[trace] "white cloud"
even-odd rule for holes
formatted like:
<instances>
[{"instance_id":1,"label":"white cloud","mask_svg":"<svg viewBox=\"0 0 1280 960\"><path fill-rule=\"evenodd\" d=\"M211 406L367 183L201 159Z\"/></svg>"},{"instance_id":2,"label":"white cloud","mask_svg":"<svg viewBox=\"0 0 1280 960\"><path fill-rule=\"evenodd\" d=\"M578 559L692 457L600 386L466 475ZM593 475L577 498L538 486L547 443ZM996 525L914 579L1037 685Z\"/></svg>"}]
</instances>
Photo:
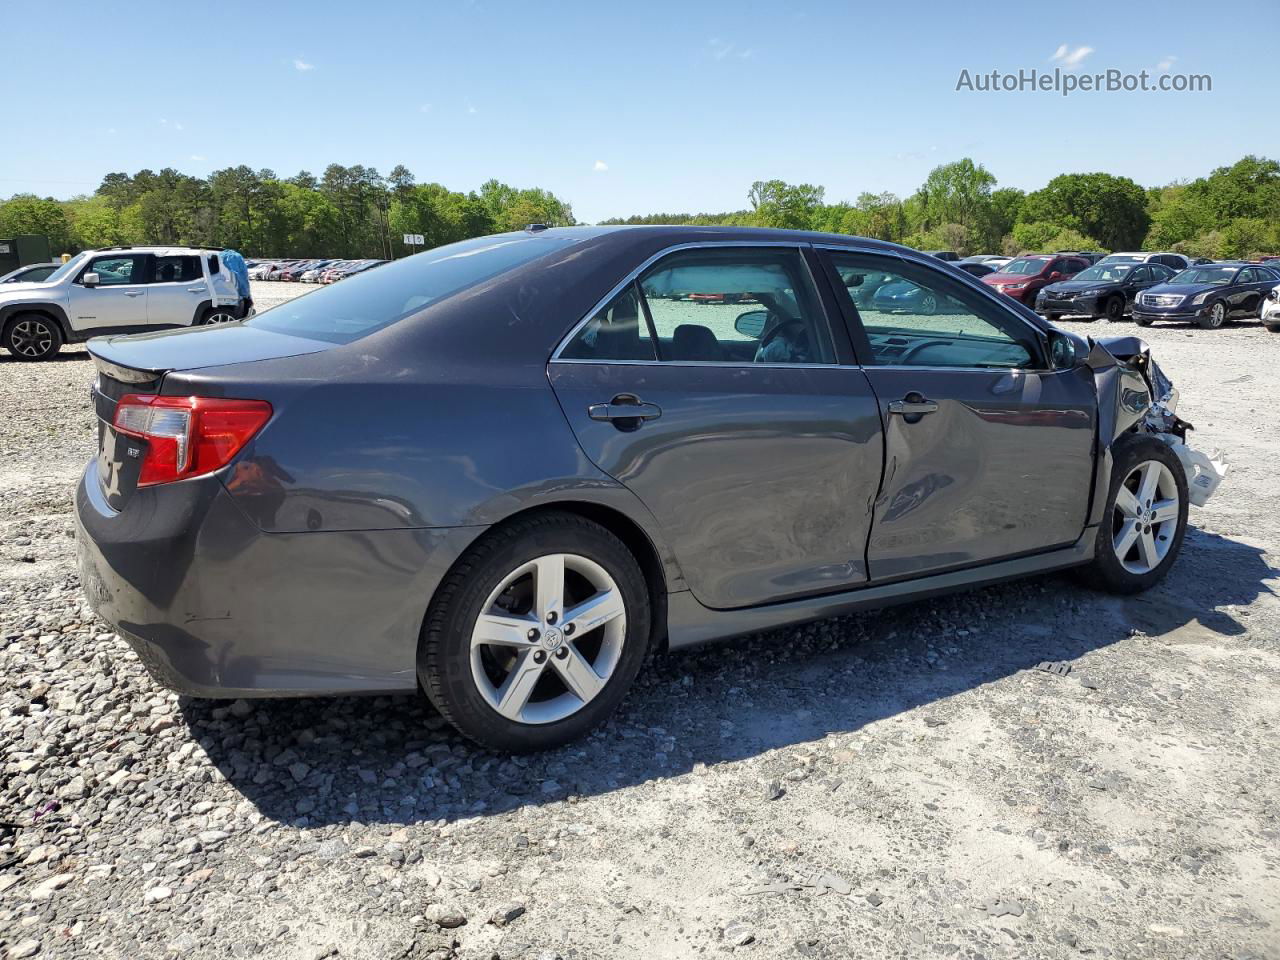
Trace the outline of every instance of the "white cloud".
<instances>
[{"instance_id":1,"label":"white cloud","mask_svg":"<svg viewBox=\"0 0 1280 960\"><path fill-rule=\"evenodd\" d=\"M1173 66L1178 59L1178 57L1174 55L1165 55L1157 64L1156 69L1160 72L1168 72Z\"/></svg>"},{"instance_id":2,"label":"white cloud","mask_svg":"<svg viewBox=\"0 0 1280 960\"><path fill-rule=\"evenodd\" d=\"M736 56L740 59L750 59L754 55L754 51L751 47L738 52Z\"/></svg>"},{"instance_id":3,"label":"white cloud","mask_svg":"<svg viewBox=\"0 0 1280 960\"><path fill-rule=\"evenodd\" d=\"M1059 46L1053 56L1049 58L1049 62L1056 62L1064 69L1069 70L1074 69L1080 65L1088 56L1094 52L1094 48L1084 45L1072 49L1069 45L1064 43Z\"/></svg>"},{"instance_id":4,"label":"white cloud","mask_svg":"<svg viewBox=\"0 0 1280 960\"><path fill-rule=\"evenodd\" d=\"M180 123L175 123L174 126L175 130L180 131L184 129L183 125Z\"/></svg>"},{"instance_id":5,"label":"white cloud","mask_svg":"<svg viewBox=\"0 0 1280 960\"><path fill-rule=\"evenodd\" d=\"M113 127L108 128L106 132L110 135L114 135L117 134L117 129Z\"/></svg>"},{"instance_id":6,"label":"white cloud","mask_svg":"<svg viewBox=\"0 0 1280 960\"><path fill-rule=\"evenodd\" d=\"M202 163L207 162L207 158L201 155L196 154L192 154L190 157L191 160L195 162Z\"/></svg>"},{"instance_id":7,"label":"white cloud","mask_svg":"<svg viewBox=\"0 0 1280 960\"><path fill-rule=\"evenodd\" d=\"M467 101L467 112L472 115L476 114L477 110L475 106L469 101Z\"/></svg>"},{"instance_id":8,"label":"white cloud","mask_svg":"<svg viewBox=\"0 0 1280 960\"><path fill-rule=\"evenodd\" d=\"M307 72L315 69L314 65L299 58L294 58L293 64L296 71L301 72Z\"/></svg>"},{"instance_id":9,"label":"white cloud","mask_svg":"<svg viewBox=\"0 0 1280 960\"><path fill-rule=\"evenodd\" d=\"M596 172L604 172L609 169L608 164L601 160L596 160L592 169Z\"/></svg>"},{"instance_id":10,"label":"white cloud","mask_svg":"<svg viewBox=\"0 0 1280 960\"><path fill-rule=\"evenodd\" d=\"M722 60L729 56L734 50L735 45L719 38L712 38L709 42L712 56L717 60Z\"/></svg>"},{"instance_id":11,"label":"white cloud","mask_svg":"<svg viewBox=\"0 0 1280 960\"><path fill-rule=\"evenodd\" d=\"M419 112L426 114L431 112L432 108L432 104L426 103L419 106Z\"/></svg>"}]
</instances>

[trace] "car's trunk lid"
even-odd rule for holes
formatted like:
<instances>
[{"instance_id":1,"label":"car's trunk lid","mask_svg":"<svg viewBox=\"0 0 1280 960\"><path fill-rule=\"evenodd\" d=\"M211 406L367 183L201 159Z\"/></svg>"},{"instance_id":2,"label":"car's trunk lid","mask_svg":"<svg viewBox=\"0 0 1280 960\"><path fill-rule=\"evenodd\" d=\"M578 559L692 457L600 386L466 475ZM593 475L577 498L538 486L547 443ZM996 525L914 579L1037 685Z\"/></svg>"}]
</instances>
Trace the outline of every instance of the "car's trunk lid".
<instances>
[{"instance_id":1,"label":"car's trunk lid","mask_svg":"<svg viewBox=\"0 0 1280 960\"><path fill-rule=\"evenodd\" d=\"M224 325L135 335L94 338L87 345L98 372L91 393L98 424L98 477L111 508L122 510L136 489L140 461L145 454L145 441L116 433L112 426L118 402L127 394L159 394L169 373L292 357L323 351L334 345L326 342L296 337L241 324Z\"/></svg>"}]
</instances>

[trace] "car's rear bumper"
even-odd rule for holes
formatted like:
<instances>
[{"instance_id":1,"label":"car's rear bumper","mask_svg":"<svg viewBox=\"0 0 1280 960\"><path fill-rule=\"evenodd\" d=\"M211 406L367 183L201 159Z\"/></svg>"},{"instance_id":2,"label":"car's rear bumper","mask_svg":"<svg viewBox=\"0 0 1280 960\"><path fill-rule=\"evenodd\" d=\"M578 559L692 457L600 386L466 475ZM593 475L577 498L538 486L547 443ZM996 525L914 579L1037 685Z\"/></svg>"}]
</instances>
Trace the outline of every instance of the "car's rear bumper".
<instances>
[{"instance_id":1,"label":"car's rear bumper","mask_svg":"<svg viewBox=\"0 0 1280 960\"><path fill-rule=\"evenodd\" d=\"M157 681L179 692L204 697L277 696L409 691L416 687L416 653L420 628L431 594L452 563L484 528L478 527L270 534L262 532L234 502L217 478L209 477L139 490L122 513L108 507L92 462L82 477L76 495L78 553L82 587L92 607L129 642Z\"/></svg>"}]
</instances>

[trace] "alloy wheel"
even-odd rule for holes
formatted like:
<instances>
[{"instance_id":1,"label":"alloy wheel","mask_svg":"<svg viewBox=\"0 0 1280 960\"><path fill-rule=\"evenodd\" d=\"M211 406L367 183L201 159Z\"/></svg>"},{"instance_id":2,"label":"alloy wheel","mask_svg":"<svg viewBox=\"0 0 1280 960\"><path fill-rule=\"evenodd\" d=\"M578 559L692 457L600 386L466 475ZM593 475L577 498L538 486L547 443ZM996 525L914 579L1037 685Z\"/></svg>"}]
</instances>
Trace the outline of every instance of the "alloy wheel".
<instances>
[{"instance_id":1,"label":"alloy wheel","mask_svg":"<svg viewBox=\"0 0 1280 960\"><path fill-rule=\"evenodd\" d=\"M937 304L936 297L930 293L926 293L921 302L921 314L931 316L937 311Z\"/></svg>"},{"instance_id":2,"label":"alloy wheel","mask_svg":"<svg viewBox=\"0 0 1280 960\"><path fill-rule=\"evenodd\" d=\"M38 358L49 352L54 343L54 332L47 322L37 319L23 319L16 323L10 332L10 343L12 350L16 353L29 358Z\"/></svg>"},{"instance_id":3,"label":"alloy wheel","mask_svg":"<svg viewBox=\"0 0 1280 960\"><path fill-rule=\"evenodd\" d=\"M1125 478L1116 497L1113 513L1113 548L1122 568L1136 575L1148 574L1163 562L1176 538L1179 519L1179 496L1176 481L1169 467L1157 460L1147 460L1136 465Z\"/></svg>"},{"instance_id":4,"label":"alloy wheel","mask_svg":"<svg viewBox=\"0 0 1280 960\"><path fill-rule=\"evenodd\" d=\"M202 325L210 325L234 322L238 320L232 312L223 310L218 310L205 315L201 322Z\"/></svg>"},{"instance_id":5,"label":"alloy wheel","mask_svg":"<svg viewBox=\"0 0 1280 960\"><path fill-rule=\"evenodd\" d=\"M1211 310L1211 325L1215 328L1221 327L1225 320L1226 316L1225 306L1222 301L1214 304Z\"/></svg>"},{"instance_id":6,"label":"alloy wheel","mask_svg":"<svg viewBox=\"0 0 1280 960\"><path fill-rule=\"evenodd\" d=\"M562 720L579 711L603 690L619 663L626 636L626 610L620 589L605 568L588 558L573 554L547 554L521 565L503 578L487 598L473 627L470 648L472 679L489 706L509 720L529 724L547 724Z\"/></svg>"}]
</instances>

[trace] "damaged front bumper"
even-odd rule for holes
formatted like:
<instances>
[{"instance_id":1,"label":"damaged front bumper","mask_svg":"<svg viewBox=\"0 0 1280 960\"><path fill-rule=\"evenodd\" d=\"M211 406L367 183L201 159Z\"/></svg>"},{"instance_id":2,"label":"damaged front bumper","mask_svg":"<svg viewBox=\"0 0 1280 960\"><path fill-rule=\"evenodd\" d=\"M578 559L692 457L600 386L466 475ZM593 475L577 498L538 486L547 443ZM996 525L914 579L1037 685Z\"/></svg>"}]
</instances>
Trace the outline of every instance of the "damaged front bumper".
<instances>
[{"instance_id":1,"label":"damaged front bumper","mask_svg":"<svg viewBox=\"0 0 1280 960\"><path fill-rule=\"evenodd\" d=\"M1094 368L1099 395L1100 437L1108 446L1126 432L1146 433L1168 444L1179 460L1186 474L1188 498L1196 506L1204 506L1217 490L1228 469L1225 453L1216 451L1206 454L1187 444L1187 433L1195 428L1177 416L1178 392L1151 356L1149 346L1136 336L1093 338L1089 364Z\"/></svg>"}]
</instances>

